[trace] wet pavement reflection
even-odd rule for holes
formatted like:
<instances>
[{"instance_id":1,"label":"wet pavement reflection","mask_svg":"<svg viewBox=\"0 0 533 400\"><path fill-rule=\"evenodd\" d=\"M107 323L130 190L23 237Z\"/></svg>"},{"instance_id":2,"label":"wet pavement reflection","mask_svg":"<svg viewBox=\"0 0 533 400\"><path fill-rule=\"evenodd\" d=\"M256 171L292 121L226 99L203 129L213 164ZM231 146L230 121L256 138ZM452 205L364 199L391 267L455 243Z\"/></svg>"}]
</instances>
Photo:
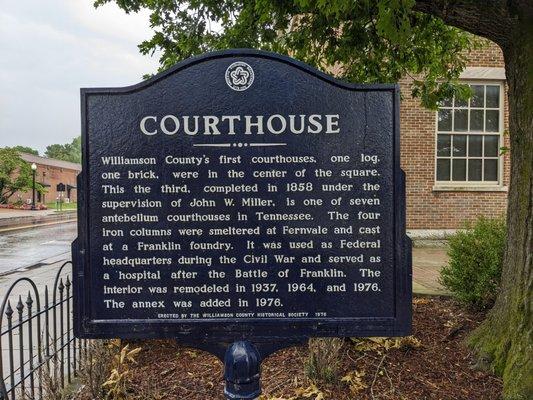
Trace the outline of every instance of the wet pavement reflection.
<instances>
[{"instance_id":1,"label":"wet pavement reflection","mask_svg":"<svg viewBox=\"0 0 533 400\"><path fill-rule=\"evenodd\" d=\"M66 254L70 259L70 246L77 234L77 224L73 222L71 223L65 223L49 226L45 226L0 233L0 275L13 270L18 270L24 268L40 266L39 264L52 257Z\"/></svg>"}]
</instances>

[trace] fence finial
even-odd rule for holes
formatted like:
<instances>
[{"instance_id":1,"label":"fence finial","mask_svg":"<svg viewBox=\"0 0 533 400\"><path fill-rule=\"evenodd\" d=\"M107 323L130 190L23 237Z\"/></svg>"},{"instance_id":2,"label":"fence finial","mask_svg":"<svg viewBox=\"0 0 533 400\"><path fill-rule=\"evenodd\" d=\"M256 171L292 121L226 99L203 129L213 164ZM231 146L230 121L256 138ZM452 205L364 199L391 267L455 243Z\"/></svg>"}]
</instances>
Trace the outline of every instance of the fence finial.
<instances>
[{"instance_id":1,"label":"fence finial","mask_svg":"<svg viewBox=\"0 0 533 400\"><path fill-rule=\"evenodd\" d=\"M24 309L24 305L22 301L21 295L19 295L19 299L16 307L18 311L19 315L19 317L21 317Z\"/></svg>"},{"instance_id":2,"label":"fence finial","mask_svg":"<svg viewBox=\"0 0 533 400\"><path fill-rule=\"evenodd\" d=\"M13 310L11 306L11 304L9 300L8 300L5 312L5 314L9 320L12 316L14 311Z\"/></svg>"},{"instance_id":3,"label":"fence finial","mask_svg":"<svg viewBox=\"0 0 533 400\"><path fill-rule=\"evenodd\" d=\"M27 306L30 310L31 306L32 308L33 300L31 296L31 293L32 292L28 291L28 295L26 301Z\"/></svg>"}]
</instances>

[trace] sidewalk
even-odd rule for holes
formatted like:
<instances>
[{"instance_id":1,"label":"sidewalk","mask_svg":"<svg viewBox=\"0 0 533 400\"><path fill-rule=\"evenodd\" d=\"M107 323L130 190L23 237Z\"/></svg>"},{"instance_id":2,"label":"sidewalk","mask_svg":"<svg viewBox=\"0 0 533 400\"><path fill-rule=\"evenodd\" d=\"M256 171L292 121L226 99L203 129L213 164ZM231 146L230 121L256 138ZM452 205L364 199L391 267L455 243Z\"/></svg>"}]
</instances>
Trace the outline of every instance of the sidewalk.
<instances>
[{"instance_id":1,"label":"sidewalk","mask_svg":"<svg viewBox=\"0 0 533 400\"><path fill-rule=\"evenodd\" d=\"M54 281L58 270L66 261L70 261L70 254L61 254L44 260L37 265L32 267L15 271L7 275L0 275L0 300L2 300L7 290L18 278L26 277L30 278L37 284L40 295L44 294L44 286L48 285L51 290L53 287ZM27 297L28 291L31 287L27 284L19 284L12 293L12 297L16 300L20 294L23 298ZM71 275L71 266L67 265L65 268L65 275Z\"/></svg>"},{"instance_id":2,"label":"sidewalk","mask_svg":"<svg viewBox=\"0 0 533 400\"><path fill-rule=\"evenodd\" d=\"M15 218L25 217L33 215L37 215L41 216L46 215L52 215L56 210L26 210L10 209L0 208L0 220L6 219Z\"/></svg>"},{"instance_id":3,"label":"sidewalk","mask_svg":"<svg viewBox=\"0 0 533 400\"><path fill-rule=\"evenodd\" d=\"M417 294L434 295L450 295L438 282L439 274L442 267L448 263L448 257L446 253L447 249L446 247L415 247L412 254L413 262L413 293Z\"/></svg>"},{"instance_id":4,"label":"sidewalk","mask_svg":"<svg viewBox=\"0 0 533 400\"><path fill-rule=\"evenodd\" d=\"M0 209L0 231L8 230L14 228L30 227L34 225L39 225L59 223L76 220L77 214L75 210L58 212L54 210L22 210Z\"/></svg>"}]
</instances>

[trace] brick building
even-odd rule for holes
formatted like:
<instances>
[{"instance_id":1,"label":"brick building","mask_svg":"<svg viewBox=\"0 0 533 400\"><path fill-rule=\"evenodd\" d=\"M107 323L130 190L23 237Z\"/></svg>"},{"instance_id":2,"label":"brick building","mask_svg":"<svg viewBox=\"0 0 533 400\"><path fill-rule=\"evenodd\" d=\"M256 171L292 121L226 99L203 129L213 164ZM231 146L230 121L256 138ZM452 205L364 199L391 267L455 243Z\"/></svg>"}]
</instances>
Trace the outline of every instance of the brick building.
<instances>
[{"instance_id":1,"label":"brick building","mask_svg":"<svg viewBox=\"0 0 533 400\"><path fill-rule=\"evenodd\" d=\"M25 153L21 153L21 158L30 164L35 163L37 167L36 174L36 182L41 183L45 188L47 192L42 195L37 193L36 198L37 203L55 202L59 195L56 189L59 183L65 184L65 190L62 195L64 200L76 202L77 198L76 182L76 178L81 170L81 165L65 161L37 156ZM15 193L11 200L21 199L26 202L31 201L32 191L22 193Z\"/></svg>"},{"instance_id":2,"label":"brick building","mask_svg":"<svg viewBox=\"0 0 533 400\"><path fill-rule=\"evenodd\" d=\"M510 169L509 154L500 155L500 147L508 145L508 136L504 135L508 128L508 106L503 56L499 46L488 42L484 47L471 53L467 67L461 76L463 82L471 85L474 95L469 101L463 102L452 99L444 103L437 112L422 108L419 99L412 99L410 93L410 78L403 79L400 83L402 93L401 112L401 145L402 165L407 177L406 191L407 197L407 229L452 229L461 227L464 221L476 219L480 215L495 217L505 214Z\"/></svg>"}]
</instances>

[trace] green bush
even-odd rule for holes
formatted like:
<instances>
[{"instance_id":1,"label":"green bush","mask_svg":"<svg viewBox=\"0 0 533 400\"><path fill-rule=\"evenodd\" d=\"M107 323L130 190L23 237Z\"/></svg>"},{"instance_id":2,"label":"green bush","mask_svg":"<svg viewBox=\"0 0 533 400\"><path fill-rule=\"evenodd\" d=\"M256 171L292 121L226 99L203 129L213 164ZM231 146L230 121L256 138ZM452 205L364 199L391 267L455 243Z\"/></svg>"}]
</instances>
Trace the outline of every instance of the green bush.
<instances>
[{"instance_id":1,"label":"green bush","mask_svg":"<svg viewBox=\"0 0 533 400\"><path fill-rule=\"evenodd\" d=\"M473 224L468 224L465 230L459 231L449 239L449 264L443 268L440 274L440 283L451 291L456 298L467 305L478 309L482 309L493 305L499 289L504 250L506 241L506 227L504 218L490 219L481 217Z\"/></svg>"}]
</instances>

